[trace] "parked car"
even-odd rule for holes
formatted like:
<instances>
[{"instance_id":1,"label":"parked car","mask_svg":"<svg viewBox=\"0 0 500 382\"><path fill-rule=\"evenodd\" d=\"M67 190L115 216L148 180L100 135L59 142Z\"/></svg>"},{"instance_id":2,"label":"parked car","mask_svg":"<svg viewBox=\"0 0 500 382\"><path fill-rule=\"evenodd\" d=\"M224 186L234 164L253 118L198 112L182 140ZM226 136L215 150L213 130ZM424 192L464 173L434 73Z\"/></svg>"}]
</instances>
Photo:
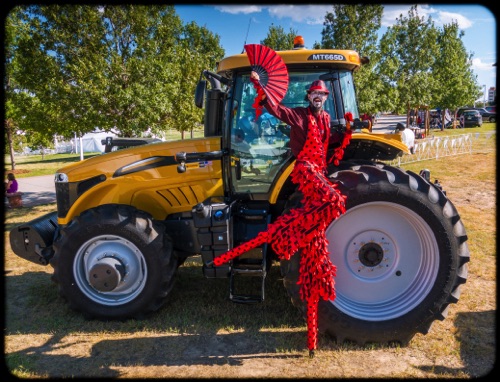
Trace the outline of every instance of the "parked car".
<instances>
[{"instance_id":1,"label":"parked car","mask_svg":"<svg viewBox=\"0 0 500 382\"><path fill-rule=\"evenodd\" d=\"M482 126L483 119L481 114L478 110L472 109L465 109L467 110L463 110L459 118L460 122L460 127L464 128L465 127L474 127L478 126L478 127Z\"/></svg>"},{"instance_id":2,"label":"parked car","mask_svg":"<svg viewBox=\"0 0 500 382\"><path fill-rule=\"evenodd\" d=\"M463 107L459 108L456 112L456 118L459 119L460 119L460 118L464 111L469 110L474 110L474 107Z\"/></svg>"},{"instance_id":3,"label":"parked car","mask_svg":"<svg viewBox=\"0 0 500 382\"><path fill-rule=\"evenodd\" d=\"M460 118L463 112L467 110L475 110L479 111L482 117L483 121L494 122L496 122L496 112L490 112L485 109L487 108L479 108L471 107L469 108L465 107L463 108L459 108L457 112L457 118L461 119Z\"/></svg>"},{"instance_id":4,"label":"parked car","mask_svg":"<svg viewBox=\"0 0 500 382\"><path fill-rule=\"evenodd\" d=\"M105 146L105 153L111 152L130 147L133 147L157 142L161 142L161 139L155 138L121 138L109 136L101 140L101 144Z\"/></svg>"},{"instance_id":5,"label":"parked car","mask_svg":"<svg viewBox=\"0 0 500 382\"><path fill-rule=\"evenodd\" d=\"M485 109L489 112L497 113L496 112L496 105L494 106L486 106Z\"/></svg>"},{"instance_id":6,"label":"parked car","mask_svg":"<svg viewBox=\"0 0 500 382\"><path fill-rule=\"evenodd\" d=\"M489 111L485 108L477 108L474 110L478 110L481 114L482 117L484 121L492 122L496 122L496 112Z\"/></svg>"}]
</instances>

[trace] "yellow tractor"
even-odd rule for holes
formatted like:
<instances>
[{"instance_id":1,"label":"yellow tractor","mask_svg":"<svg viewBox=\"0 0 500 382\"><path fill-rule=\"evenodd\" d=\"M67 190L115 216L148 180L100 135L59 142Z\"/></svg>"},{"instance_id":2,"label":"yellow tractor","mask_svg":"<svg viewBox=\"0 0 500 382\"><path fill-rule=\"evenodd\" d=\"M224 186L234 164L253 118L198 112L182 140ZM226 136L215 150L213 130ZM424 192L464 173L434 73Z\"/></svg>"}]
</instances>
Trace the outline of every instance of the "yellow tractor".
<instances>
[{"instance_id":1,"label":"yellow tractor","mask_svg":"<svg viewBox=\"0 0 500 382\"><path fill-rule=\"evenodd\" d=\"M277 266L277 256L265 245L221 267L210 265L215 257L254 237L278 217L302 200L289 176L296 160L289 149L290 128L266 113L256 120L253 105L255 90L250 80L251 66L245 53L221 59L214 71L205 70L196 89L194 104L205 109L203 138L146 144L107 153L61 168L55 174L57 211L14 228L10 233L11 247L18 256L41 265L50 264L54 269L53 279L70 306L87 317L107 320L112 319L140 318L161 308L173 288L178 267L189 257L201 256L205 278L228 278L230 300L240 303L260 303L265 297L265 278L271 266ZM329 177L347 197L347 211L326 230L331 259L337 268L335 301L320 301L319 328L338 342L349 340L360 344L398 342L404 345L417 333L427 333L433 321L444 319L449 304L458 302L461 284L466 282L469 253L465 228L456 209L443 191L431 182L428 172L421 175L384 164L408 151L398 134L373 134L359 118L353 74L364 61L355 50L294 49L277 52L285 62L289 76L288 90L281 103L290 107L306 106L305 92L314 80L323 79L331 92L324 109L331 115L332 151L346 130L345 112L351 112L355 118L352 139L339 166L329 165ZM286 289L294 306L305 312L297 284L300 253L296 253L290 260L279 263ZM241 276L256 277L257 290L243 290L237 286Z\"/></svg>"}]
</instances>

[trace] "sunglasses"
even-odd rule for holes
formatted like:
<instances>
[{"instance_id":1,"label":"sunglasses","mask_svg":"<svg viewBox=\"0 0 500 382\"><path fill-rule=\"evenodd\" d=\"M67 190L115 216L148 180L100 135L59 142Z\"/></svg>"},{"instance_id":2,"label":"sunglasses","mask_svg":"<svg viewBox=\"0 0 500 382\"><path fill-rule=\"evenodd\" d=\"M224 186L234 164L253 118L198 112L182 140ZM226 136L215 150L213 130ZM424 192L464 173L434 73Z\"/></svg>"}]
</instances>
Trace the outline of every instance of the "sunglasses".
<instances>
[{"instance_id":1,"label":"sunglasses","mask_svg":"<svg viewBox=\"0 0 500 382\"><path fill-rule=\"evenodd\" d=\"M316 96L324 97L328 96L328 93L319 91L313 91L310 93L313 97Z\"/></svg>"}]
</instances>

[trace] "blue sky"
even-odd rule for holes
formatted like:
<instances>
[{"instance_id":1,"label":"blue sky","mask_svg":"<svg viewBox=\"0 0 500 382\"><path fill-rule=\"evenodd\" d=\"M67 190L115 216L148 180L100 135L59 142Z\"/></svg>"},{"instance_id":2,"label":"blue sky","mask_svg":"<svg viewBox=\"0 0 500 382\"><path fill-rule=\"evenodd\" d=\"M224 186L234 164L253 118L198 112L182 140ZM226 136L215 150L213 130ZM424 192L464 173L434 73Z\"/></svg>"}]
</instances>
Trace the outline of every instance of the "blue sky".
<instances>
[{"instance_id":1,"label":"blue sky","mask_svg":"<svg viewBox=\"0 0 500 382\"><path fill-rule=\"evenodd\" d=\"M244 43L258 43L265 38L271 25L282 26L285 32L289 32L291 28L304 37L306 47L312 47L315 41L320 42L325 12L333 10L331 5L318 4L309 5L175 5L176 11L184 22L194 21L200 26L204 26L215 34L220 36L221 44L227 55L242 53ZM465 34L462 39L467 52L473 55L473 70L477 77L479 86L486 85L486 91L491 87L496 87L496 66L491 66L497 62L496 47L497 26L495 16L490 9L482 5L425 4L418 4L418 12L420 16L431 17L437 27L456 21ZM381 35L385 32L388 26L392 26L400 15L407 17L410 4L396 5L385 5L382 21Z\"/></svg>"}]
</instances>

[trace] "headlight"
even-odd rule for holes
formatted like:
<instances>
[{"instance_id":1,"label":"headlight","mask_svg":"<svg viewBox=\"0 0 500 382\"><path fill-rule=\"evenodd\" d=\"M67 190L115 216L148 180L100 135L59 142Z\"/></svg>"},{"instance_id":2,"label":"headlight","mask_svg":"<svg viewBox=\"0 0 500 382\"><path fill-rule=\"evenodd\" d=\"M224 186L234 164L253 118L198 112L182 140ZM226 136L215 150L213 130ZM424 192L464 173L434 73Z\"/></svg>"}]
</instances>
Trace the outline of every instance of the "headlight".
<instances>
[{"instance_id":1,"label":"headlight","mask_svg":"<svg viewBox=\"0 0 500 382\"><path fill-rule=\"evenodd\" d=\"M55 183L67 183L68 181L68 176L64 173L56 173L55 176L55 180L54 178Z\"/></svg>"}]
</instances>

